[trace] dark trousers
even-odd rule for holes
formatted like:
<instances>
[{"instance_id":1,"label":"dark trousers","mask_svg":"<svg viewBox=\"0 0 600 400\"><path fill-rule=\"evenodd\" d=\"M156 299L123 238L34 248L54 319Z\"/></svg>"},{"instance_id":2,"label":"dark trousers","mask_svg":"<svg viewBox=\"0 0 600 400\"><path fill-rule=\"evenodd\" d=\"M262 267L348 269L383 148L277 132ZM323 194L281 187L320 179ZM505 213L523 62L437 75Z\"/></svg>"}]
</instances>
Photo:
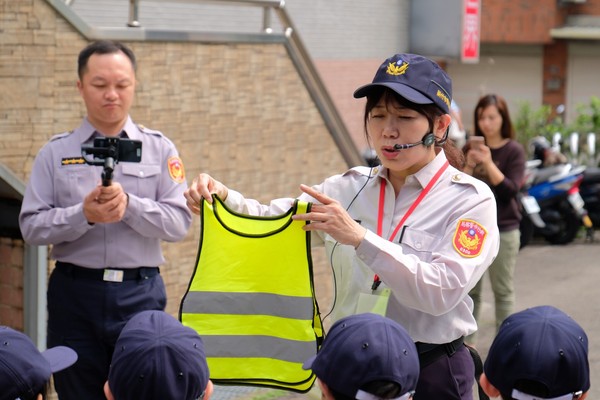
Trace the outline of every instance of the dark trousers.
<instances>
[{"instance_id":1,"label":"dark trousers","mask_svg":"<svg viewBox=\"0 0 600 400\"><path fill-rule=\"evenodd\" d=\"M103 388L107 378L115 343L125 323L135 314L144 310L164 310L166 303L166 293L164 283L156 269L139 269L139 276L120 282L106 282L94 276L87 276L86 271L76 267L62 268L57 267L50 276L48 290L48 347L62 345L70 347L78 353L78 360L73 366L54 375L55 388L61 400L105 400Z\"/></svg>"},{"instance_id":2,"label":"dark trousers","mask_svg":"<svg viewBox=\"0 0 600 400\"><path fill-rule=\"evenodd\" d=\"M421 369L414 398L414 400L473 400L473 386L475 382L474 375L475 372L473 359L468 349L462 344L452 356L444 355L425 367Z\"/></svg>"}]
</instances>

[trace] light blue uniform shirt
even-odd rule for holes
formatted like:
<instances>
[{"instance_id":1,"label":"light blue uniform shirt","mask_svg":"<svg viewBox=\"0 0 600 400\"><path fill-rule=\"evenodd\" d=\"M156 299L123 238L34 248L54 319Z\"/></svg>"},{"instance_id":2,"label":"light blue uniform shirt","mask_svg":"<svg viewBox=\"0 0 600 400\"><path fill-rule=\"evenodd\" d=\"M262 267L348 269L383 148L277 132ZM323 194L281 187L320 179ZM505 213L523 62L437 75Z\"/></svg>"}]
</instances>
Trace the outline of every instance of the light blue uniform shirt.
<instances>
[{"instance_id":1,"label":"light blue uniform shirt","mask_svg":"<svg viewBox=\"0 0 600 400\"><path fill-rule=\"evenodd\" d=\"M140 163L119 162L115 165L112 182L119 182L129 197L129 202L123 218L120 222L107 224L98 223L90 225L83 214L83 199L100 183L103 166L92 166L81 162L83 144L92 144L94 137L98 135L87 119L73 132L57 135L44 145L36 157L25 194L19 219L21 231L26 242L32 245L53 245L51 255L54 259L90 268L132 268L142 266L158 266L164 262L159 240L172 242L181 240L186 234L191 223L191 214L186 206L183 194L187 187L186 179L173 179L168 168L169 159L179 156L175 145L161 133L136 125L129 117L123 129L127 138L142 141L142 158Z\"/></svg>"}]
</instances>

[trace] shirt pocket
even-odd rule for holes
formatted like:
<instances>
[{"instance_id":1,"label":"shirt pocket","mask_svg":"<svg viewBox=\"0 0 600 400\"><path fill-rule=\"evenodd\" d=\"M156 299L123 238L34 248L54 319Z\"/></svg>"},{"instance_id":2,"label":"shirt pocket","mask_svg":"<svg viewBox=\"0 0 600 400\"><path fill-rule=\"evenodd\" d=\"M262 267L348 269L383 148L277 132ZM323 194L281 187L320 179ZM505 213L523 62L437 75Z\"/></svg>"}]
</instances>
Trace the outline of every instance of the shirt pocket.
<instances>
[{"instance_id":1,"label":"shirt pocket","mask_svg":"<svg viewBox=\"0 0 600 400\"><path fill-rule=\"evenodd\" d=\"M122 167L123 181L125 190L130 193L142 198L148 198L155 199L156 195L156 190L158 186L161 175L161 166L157 164L122 163Z\"/></svg>"},{"instance_id":2,"label":"shirt pocket","mask_svg":"<svg viewBox=\"0 0 600 400\"><path fill-rule=\"evenodd\" d=\"M409 228L411 227L406 227L403 232L401 242L401 244L405 253L417 255L422 261L428 262L432 260L432 255L440 240L440 236L420 230Z\"/></svg>"},{"instance_id":3,"label":"shirt pocket","mask_svg":"<svg viewBox=\"0 0 600 400\"><path fill-rule=\"evenodd\" d=\"M59 207L67 207L81 203L84 199L100 182L102 169L88 165L84 164L80 165L64 165L57 169L55 189L55 204Z\"/></svg>"}]
</instances>

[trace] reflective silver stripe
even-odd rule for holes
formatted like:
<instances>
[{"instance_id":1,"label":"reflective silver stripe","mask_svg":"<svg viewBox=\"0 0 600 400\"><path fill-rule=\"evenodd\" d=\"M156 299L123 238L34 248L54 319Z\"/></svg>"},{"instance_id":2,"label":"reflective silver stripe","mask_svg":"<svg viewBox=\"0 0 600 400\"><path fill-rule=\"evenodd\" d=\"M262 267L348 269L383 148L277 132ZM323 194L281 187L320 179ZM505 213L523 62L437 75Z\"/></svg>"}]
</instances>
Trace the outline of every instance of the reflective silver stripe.
<instances>
[{"instance_id":1,"label":"reflective silver stripe","mask_svg":"<svg viewBox=\"0 0 600 400\"><path fill-rule=\"evenodd\" d=\"M578 399L583 395L582 391L574 392L563 395L557 397L549 398L541 398L537 396L530 395L519 391L517 389L513 389L511 397L518 400L569 400Z\"/></svg>"},{"instance_id":2,"label":"reflective silver stripe","mask_svg":"<svg viewBox=\"0 0 600 400\"><path fill-rule=\"evenodd\" d=\"M367 392L360 390L358 390L355 396L355 399L360 400L380 400L384 398L379 397ZM414 393L414 391L410 391L399 397L390 400L408 400Z\"/></svg>"},{"instance_id":3,"label":"reflective silver stripe","mask_svg":"<svg viewBox=\"0 0 600 400\"><path fill-rule=\"evenodd\" d=\"M268 358L297 363L302 363L312 356L316 353L316 343L290 340L275 337L263 336L235 335L225 335L221 336L205 335L202 339L207 357L228 358L228 357L239 358Z\"/></svg>"},{"instance_id":4,"label":"reflective silver stripe","mask_svg":"<svg viewBox=\"0 0 600 400\"><path fill-rule=\"evenodd\" d=\"M312 320L313 316L313 299L310 297L302 297L279 295L267 293L242 293L220 292L199 292L189 291L186 296L182 306L182 312L189 314L224 314L247 315L258 315L256 310L260 310L260 315L265 315L274 316L292 319L307 320Z\"/></svg>"}]
</instances>

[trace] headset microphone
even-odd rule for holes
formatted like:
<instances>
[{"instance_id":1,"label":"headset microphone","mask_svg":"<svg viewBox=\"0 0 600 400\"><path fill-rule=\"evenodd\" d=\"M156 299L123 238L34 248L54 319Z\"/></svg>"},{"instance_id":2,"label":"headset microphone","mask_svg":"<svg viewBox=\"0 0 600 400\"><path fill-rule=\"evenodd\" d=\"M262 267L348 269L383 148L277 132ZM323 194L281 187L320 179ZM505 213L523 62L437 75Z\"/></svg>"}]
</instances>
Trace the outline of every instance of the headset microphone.
<instances>
[{"instance_id":1,"label":"headset microphone","mask_svg":"<svg viewBox=\"0 0 600 400\"><path fill-rule=\"evenodd\" d=\"M421 145L421 144L427 147L432 146L430 145L434 144L435 138L434 134L432 132L428 132L430 133L425 134L422 140L418 142L406 144L395 144L394 146L394 150L398 150L407 149Z\"/></svg>"},{"instance_id":2,"label":"headset microphone","mask_svg":"<svg viewBox=\"0 0 600 400\"><path fill-rule=\"evenodd\" d=\"M423 144L423 140L418 142L406 144L395 144L394 146L394 150L398 150L407 149Z\"/></svg>"}]
</instances>

